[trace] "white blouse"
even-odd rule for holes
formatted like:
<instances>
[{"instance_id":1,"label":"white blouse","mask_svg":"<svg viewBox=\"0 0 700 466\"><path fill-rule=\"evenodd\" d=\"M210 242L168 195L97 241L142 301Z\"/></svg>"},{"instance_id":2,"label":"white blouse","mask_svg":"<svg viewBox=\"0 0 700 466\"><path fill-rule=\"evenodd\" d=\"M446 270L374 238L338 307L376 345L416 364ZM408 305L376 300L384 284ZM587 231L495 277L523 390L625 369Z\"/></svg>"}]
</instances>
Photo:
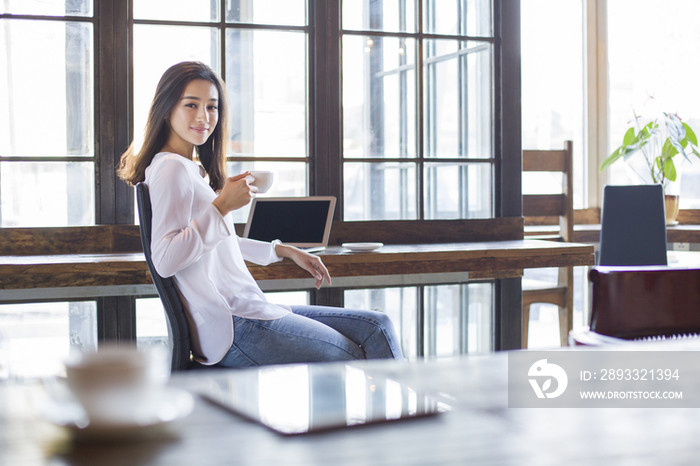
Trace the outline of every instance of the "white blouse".
<instances>
[{"instance_id":1,"label":"white blouse","mask_svg":"<svg viewBox=\"0 0 700 466\"><path fill-rule=\"evenodd\" d=\"M189 320L193 350L196 360L207 365L216 364L226 355L233 342L233 315L256 319L270 320L283 317L291 311L289 307L269 303L245 265L244 259L263 266L282 260L275 253L274 244L238 237L235 232L231 214L223 216L212 203L217 196L205 180L200 165L177 154L159 152L145 171L145 181L149 188L153 214L152 227L152 255L155 268L162 277L173 277L181 296Z\"/></svg>"}]
</instances>

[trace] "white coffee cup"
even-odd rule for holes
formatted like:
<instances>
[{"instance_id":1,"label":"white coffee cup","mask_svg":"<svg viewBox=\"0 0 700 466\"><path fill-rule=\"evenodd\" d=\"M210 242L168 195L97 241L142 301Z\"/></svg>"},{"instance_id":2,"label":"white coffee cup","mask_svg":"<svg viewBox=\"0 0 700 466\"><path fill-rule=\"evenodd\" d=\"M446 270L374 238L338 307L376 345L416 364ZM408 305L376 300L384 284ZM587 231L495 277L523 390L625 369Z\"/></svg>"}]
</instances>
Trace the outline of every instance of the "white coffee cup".
<instances>
[{"instance_id":1,"label":"white coffee cup","mask_svg":"<svg viewBox=\"0 0 700 466\"><path fill-rule=\"evenodd\" d=\"M267 171L250 171L250 176L254 179L248 183L258 188L257 193L266 193L269 189L273 182L274 176L273 172Z\"/></svg>"},{"instance_id":2,"label":"white coffee cup","mask_svg":"<svg viewBox=\"0 0 700 466\"><path fill-rule=\"evenodd\" d=\"M96 351L77 354L65 362L68 387L76 399L83 407L90 423L129 424L138 423L140 419L150 416L149 410L167 378L160 375L157 365L163 361L154 351L138 351L135 347L109 346Z\"/></svg>"}]
</instances>

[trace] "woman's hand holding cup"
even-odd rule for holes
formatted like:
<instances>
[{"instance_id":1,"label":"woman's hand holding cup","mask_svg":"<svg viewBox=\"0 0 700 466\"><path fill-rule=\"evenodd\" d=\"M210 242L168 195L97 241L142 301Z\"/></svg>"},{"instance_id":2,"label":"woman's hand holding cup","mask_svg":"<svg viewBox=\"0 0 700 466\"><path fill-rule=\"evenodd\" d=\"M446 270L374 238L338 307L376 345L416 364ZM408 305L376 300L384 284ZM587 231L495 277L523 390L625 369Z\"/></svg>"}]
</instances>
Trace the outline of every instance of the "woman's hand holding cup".
<instances>
[{"instance_id":1,"label":"woman's hand holding cup","mask_svg":"<svg viewBox=\"0 0 700 466\"><path fill-rule=\"evenodd\" d=\"M258 188L250 184L250 172L245 172L226 179L224 186L220 192L218 197L213 201L213 205L220 211L223 216L234 210L240 209L249 203L254 198Z\"/></svg>"},{"instance_id":2,"label":"woman's hand holding cup","mask_svg":"<svg viewBox=\"0 0 700 466\"><path fill-rule=\"evenodd\" d=\"M251 179L248 183L258 188L258 193L266 193L269 189L273 182L274 176L273 172L267 171L262 171L255 170L251 171L248 171L249 176Z\"/></svg>"}]
</instances>

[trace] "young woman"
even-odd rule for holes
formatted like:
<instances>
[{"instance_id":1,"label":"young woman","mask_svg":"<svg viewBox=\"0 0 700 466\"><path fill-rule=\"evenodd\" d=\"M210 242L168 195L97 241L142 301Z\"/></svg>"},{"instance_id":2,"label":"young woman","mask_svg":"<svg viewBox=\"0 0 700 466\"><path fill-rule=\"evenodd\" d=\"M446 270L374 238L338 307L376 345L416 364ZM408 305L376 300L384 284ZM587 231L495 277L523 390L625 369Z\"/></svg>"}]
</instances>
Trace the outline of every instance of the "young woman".
<instances>
[{"instance_id":1,"label":"young woman","mask_svg":"<svg viewBox=\"0 0 700 466\"><path fill-rule=\"evenodd\" d=\"M209 66L198 62L184 62L168 68L159 82L148 116L143 147L136 153L133 144L122 156L117 174L131 186L144 180L149 187L153 214L152 237L152 254L155 267L160 275L174 278L188 315L195 358L203 364L239 367L281 363L376 358L404 359L390 319L384 313L317 306L283 306L268 302L247 268L244 259L262 265L288 258L313 275L318 289L326 281L330 284L331 278L320 258L277 241L269 243L237 237L230 212L248 204L258 189L249 184L248 172L232 177L226 176L227 99L223 82Z\"/></svg>"}]
</instances>

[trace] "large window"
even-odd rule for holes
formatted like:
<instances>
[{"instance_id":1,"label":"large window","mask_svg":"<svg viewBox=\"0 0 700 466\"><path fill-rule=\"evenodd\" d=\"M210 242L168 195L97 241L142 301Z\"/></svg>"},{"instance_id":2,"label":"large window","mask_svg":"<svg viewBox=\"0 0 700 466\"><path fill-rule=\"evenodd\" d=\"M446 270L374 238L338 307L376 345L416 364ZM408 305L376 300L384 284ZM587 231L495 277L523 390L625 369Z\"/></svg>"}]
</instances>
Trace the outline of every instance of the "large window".
<instances>
[{"instance_id":1,"label":"large window","mask_svg":"<svg viewBox=\"0 0 700 466\"><path fill-rule=\"evenodd\" d=\"M572 140L574 152L574 207L578 209L587 207L587 167L588 141L586 137L586 106L584 30L585 20L584 0L523 0L521 9L522 29L522 125L523 149L535 149L539 150L562 149L566 140ZM552 174L529 172L523 175L523 194L546 192L561 193L562 180Z\"/></svg>"},{"instance_id":2,"label":"large window","mask_svg":"<svg viewBox=\"0 0 700 466\"><path fill-rule=\"evenodd\" d=\"M610 123L609 153L620 146L625 132L634 122L635 114L639 116L640 127L652 120L662 118L662 112L676 113L700 136L700 95L696 91L700 65L697 60L692 59L700 44L700 31L695 21L700 15L700 2L692 0L666 0L661 8L660 2L651 0L607 0ZM674 158L679 174L679 181L681 209L700 209L700 159L692 155L690 164L679 155ZM635 184L650 182L644 178L645 170L635 165L619 162L612 168L610 179L613 184Z\"/></svg>"},{"instance_id":3,"label":"large window","mask_svg":"<svg viewBox=\"0 0 700 466\"><path fill-rule=\"evenodd\" d=\"M338 217L344 220L413 220L490 218L497 215L495 188L498 174L497 56L493 0L348 0L328 2L309 0L226 0L188 1L140 0L95 2L91 0L18 1L6 0L0 9L0 128L1 221L3 226L71 226L134 221L132 195L113 174L117 159L132 139L141 142L148 108L158 80L167 67L184 60L203 60L223 76L231 102L231 119L228 168L231 175L247 169L274 170L275 182L267 196L338 195ZM245 222L247 209L235 212L235 222Z\"/></svg>"},{"instance_id":4,"label":"large window","mask_svg":"<svg viewBox=\"0 0 700 466\"><path fill-rule=\"evenodd\" d=\"M470 1L403 0L380 1L344 0L342 21L344 220L434 219L488 218L493 216L493 164L495 157L493 146L493 43L492 8L490 0Z\"/></svg>"},{"instance_id":5,"label":"large window","mask_svg":"<svg viewBox=\"0 0 700 466\"><path fill-rule=\"evenodd\" d=\"M0 2L0 82L0 223L1 227L88 225L95 224L95 151L94 36L95 32L92 2L88 0L66 2L16 1Z\"/></svg>"},{"instance_id":6,"label":"large window","mask_svg":"<svg viewBox=\"0 0 700 466\"><path fill-rule=\"evenodd\" d=\"M693 22L700 13L700 3L693 0L551 0L522 0L523 149L559 149L567 138L574 141L575 208L600 207L602 188L605 184L632 184L647 183L643 168L620 161L601 174L597 170L603 159L621 145L624 134L638 115L640 126L661 117L663 112L677 113L696 133L700 133L700 101L693 91L700 64L691 59L700 40L700 32ZM692 155L690 163L677 156L676 165L679 170L681 209L700 209L700 159ZM559 184L536 176L523 179L523 192L527 193L530 185Z\"/></svg>"}]
</instances>

